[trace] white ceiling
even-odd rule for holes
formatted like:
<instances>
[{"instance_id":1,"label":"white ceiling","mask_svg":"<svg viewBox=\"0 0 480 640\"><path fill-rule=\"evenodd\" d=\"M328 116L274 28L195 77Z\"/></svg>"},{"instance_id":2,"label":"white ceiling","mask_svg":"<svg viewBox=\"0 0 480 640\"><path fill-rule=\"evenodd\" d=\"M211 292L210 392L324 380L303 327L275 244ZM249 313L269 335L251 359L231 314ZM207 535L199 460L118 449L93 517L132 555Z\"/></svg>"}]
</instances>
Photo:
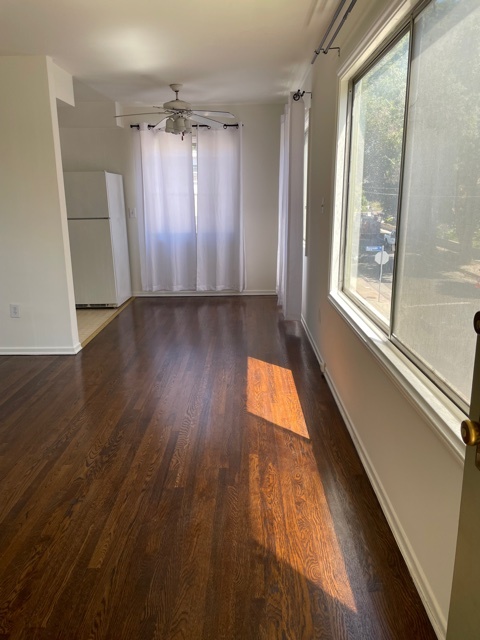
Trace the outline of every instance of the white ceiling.
<instances>
[{"instance_id":1,"label":"white ceiling","mask_svg":"<svg viewBox=\"0 0 480 640\"><path fill-rule=\"evenodd\" d=\"M224 104L281 102L289 91L303 87L314 50L318 45L337 5L339 0L187 0L181 2L142 0L0 0L0 55L49 55L61 67L86 84L107 97L126 105L149 105L161 103L174 97L167 85L171 83L184 83L180 98L199 105L220 103Z\"/></svg>"}]
</instances>

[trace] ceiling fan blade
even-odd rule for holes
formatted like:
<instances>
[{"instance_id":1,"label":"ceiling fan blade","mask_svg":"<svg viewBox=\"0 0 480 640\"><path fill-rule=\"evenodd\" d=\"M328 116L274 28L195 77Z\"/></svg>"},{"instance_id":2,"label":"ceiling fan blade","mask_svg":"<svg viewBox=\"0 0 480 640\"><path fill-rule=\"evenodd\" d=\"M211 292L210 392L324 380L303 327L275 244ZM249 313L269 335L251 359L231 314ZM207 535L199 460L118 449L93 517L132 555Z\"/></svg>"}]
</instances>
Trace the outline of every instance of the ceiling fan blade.
<instances>
[{"instance_id":1,"label":"ceiling fan blade","mask_svg":"<svg viewBox=\"0 0 480 640\"><path fill-rule=\"evenodd\" d=\"M204 124L211 127L215 128L219 128L223 127L223 123L220 122L207 117L202 116L194 114L190 115L190 120L192 120L200 124Z\"/></svg>"},{"instance_id":2,"label":"ceiling fan blade","mask_svg":"<svg viewBox=\"0 0 480 640\"><path fill-rule=\"evenodd\" d=\"M200 114L204 116L206 116L213 115L217 117L228 118L237 118L232 113L224 111L204 110L200 110L194 109L193 112L195 114Z\"/></svg>"},{"instance_id":3,"label":"ceiling fan blade","mask_svg":"<svg viewBox=\"0 0 480 640\"><path fill-rule=\"evenodd\" d=\"M128 114L116 115L115 118L128 117L130 117L142 115L163 115L163 113L161 112L155 111L157 112L145 112Z\"/></svg>"},{"instance_id":4,"label":"ceiling fan blade","mask_svg":"<svg viewBox=\"0 0 480 640\"><path fill-rule=\"evenodd\" d=\"M153 130L157 130L160 126L169 116L167 113L153 128Z\"/></svg>"}]
</instances>

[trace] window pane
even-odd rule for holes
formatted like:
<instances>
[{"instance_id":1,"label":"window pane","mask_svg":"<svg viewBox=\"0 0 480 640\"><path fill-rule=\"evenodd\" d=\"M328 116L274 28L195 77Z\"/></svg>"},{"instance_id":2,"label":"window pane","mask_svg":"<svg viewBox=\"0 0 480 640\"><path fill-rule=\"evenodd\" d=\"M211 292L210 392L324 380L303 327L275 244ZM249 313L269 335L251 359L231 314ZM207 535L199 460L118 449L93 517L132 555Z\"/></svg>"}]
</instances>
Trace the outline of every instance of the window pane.
<instances>
[{"instance_id":1,"label":"window pane","mask_svg":"<svg viewBox=\"0 0 480 640\"><path fill-rule=\"evenodd\" d=\"M390 315L393 265L395 254L395 242L406 90L409 40L408 32L354 85L349 180L344 290L363 302L373 313L388 322Z\"/></svg>"},{"instance_id":2,"label":"window pane","mask_svg":"<svg viewBox=\"0 0 480 640\"><path fill-rule=\"evenodd\" d=\"M406 158L398 250L398 280L393 331L399 340L465 401L469 398L473 366L474 348L473 315L480 307L480 129L479 121L480 97L480 6L478 0L439 0L433 2L420 14L415 23L406 149Z\"/></svg>"}]
</instances>

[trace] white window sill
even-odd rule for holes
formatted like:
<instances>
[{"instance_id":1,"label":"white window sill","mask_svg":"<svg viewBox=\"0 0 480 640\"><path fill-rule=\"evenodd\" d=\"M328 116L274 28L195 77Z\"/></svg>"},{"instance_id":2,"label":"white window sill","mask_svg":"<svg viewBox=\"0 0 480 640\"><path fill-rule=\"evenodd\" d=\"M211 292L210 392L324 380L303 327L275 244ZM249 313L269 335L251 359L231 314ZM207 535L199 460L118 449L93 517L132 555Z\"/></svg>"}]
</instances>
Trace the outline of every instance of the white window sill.
<instances>
[{"instance_id":1,"label":"white window sill","mask_svg":"<svg viewBox=\"0 0 480 640\"><path fill-rule=\"evenodd\" d=\"M460 423L467 416L451 401L412 363L394 346L375 324L365 316L340 291L334 291L329 294L329 301L370 351L404 396L411 404L419 412L442 442L462 465L465 457L465 446L460 437Z\"/></svg>"}]
</instances>

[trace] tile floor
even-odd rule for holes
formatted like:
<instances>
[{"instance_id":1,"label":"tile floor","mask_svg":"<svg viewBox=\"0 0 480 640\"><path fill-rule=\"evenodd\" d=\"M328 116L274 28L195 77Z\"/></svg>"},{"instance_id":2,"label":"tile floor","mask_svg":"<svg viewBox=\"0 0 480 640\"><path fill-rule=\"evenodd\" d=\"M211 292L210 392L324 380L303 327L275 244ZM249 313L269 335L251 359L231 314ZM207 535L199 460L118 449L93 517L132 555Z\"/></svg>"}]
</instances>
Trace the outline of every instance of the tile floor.
<instances>
[{"instance_id":1,"label":"tile floor","mask_svg":"<svg viewBox=\"0 0 480 640\"><path fill-rule=\"evenodd\" d=\"M76 309L79 338L82 348L92 339L117 315L125 308L130 301L128 301L118 308L104 308L98 309L94 308Z\"/></svg>"}]
</instances>

